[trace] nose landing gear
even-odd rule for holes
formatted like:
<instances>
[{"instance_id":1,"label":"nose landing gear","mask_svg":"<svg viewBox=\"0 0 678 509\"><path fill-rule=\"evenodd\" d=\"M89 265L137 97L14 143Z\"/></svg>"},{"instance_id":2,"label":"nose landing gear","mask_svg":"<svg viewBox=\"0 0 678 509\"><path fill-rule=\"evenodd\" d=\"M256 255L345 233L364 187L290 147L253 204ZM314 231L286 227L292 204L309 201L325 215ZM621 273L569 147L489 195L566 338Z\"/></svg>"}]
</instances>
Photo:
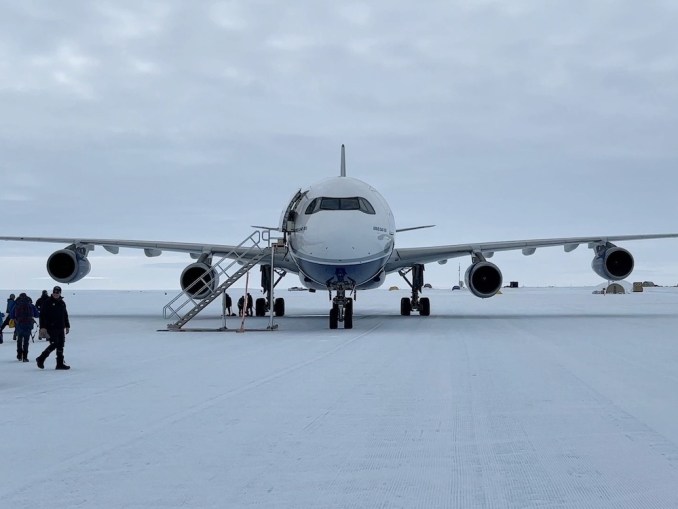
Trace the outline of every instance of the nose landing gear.
<instances>
[{"instance_id":1,"label":"nose landing gear","mask_svg":"<svg viewBox=\"0 0 678 509\"><path fill-rule=\"evenodd\" d=\"M346 289L340 287L337 291L337 294L333 299L331 289L330 292L330 298L332 301L332 307L329 313L329 329L337 329L340 322L343 323L344 329L353 329L353 299L349 297L346 297ZM354 296L355 294L355 290L353 290Z\"/></svg>"}]
</instances>

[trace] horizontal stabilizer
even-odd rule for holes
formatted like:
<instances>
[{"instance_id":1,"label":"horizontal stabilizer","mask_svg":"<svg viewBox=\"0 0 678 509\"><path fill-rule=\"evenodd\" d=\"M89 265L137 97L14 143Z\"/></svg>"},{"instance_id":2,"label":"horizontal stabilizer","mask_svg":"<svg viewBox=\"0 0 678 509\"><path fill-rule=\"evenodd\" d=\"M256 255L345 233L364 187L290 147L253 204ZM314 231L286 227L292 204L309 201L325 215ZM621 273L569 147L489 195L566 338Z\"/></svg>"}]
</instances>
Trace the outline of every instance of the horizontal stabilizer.
<instances>
[{"instance_id":1,"label":"horizontal stabilizer","mask_svg":"<svg viewBox=\"0 0 678 509\"><path fill-rule=\"evenodd\" d=\"M281 231L279 227L262 226L252 225L251 226L252 228L259 229L274 231Z\"/></svg>"},{"instance_id":2,"label":"horizontal stabilizer","mask_svg":"<svg viewBox=\"0 0 678 509\"><path fill-rule=\"evenodd\" d=\"M415 230L420 229L430 228L436 226L434 225L426 225L422 226L419 226L406 228L398 229L397 228L396 232L402 232Z\"/></svg>"}]
</instances>

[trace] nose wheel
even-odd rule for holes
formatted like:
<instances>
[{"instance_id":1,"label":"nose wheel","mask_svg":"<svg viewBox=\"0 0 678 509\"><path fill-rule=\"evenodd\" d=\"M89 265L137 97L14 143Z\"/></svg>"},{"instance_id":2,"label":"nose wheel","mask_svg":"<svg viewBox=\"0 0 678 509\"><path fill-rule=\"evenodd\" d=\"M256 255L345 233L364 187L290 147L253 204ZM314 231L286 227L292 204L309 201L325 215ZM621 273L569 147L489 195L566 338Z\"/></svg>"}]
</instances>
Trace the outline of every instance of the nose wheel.
<instances>
[{"instance_id":1,"label":"nose wheel","mask_svg":"<svg viewBox=\"0 0 678 509\"><path fill-rule=\"evenodd\" d=\"M353 299L345 296L345 290L338 290L336 295L332 300L332 306L329 313L329 329L337 329L340 323L343 323L343 329L353 329Z\"/></svg>"}]
</instances>

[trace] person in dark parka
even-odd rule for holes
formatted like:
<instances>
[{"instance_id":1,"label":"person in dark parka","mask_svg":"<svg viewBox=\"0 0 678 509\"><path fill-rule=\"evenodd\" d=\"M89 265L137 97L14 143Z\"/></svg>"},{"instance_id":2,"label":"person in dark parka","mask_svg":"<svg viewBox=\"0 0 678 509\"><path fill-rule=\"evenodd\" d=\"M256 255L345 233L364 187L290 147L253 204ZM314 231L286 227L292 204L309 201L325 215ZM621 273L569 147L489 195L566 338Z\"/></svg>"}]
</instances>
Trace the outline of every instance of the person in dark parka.
<instances>
[{"instance_id":1,"label":"person in dark parka","mask_svg":"<svg viewBox=\"0 0 678 509\"><path fill-rule=\"evenodd\" d=\"M67 370L71 367L65 364L64 358L65 334L68 334L70 330L70 324L65 302L61 296L61 287L55 286L51 295L42 305L40 312L40 331L41 335L46 335L49 342L48 346L36 360L37 365L40 369L44 369L44 362L54 349L57 357L56 364L56 370Z\"/></svg>"},{"instance_id":2,"label":"person in dark parka","mask_svg":"<svg viewBox=\"0 0 678 509\"><path fill-rule=\"evenodd\" d=\"M247 293L246 316L252 316L254 315L253 310L253 299L250 293Z\"/></svg>"},{"instance_id":3,"label":"person in dark parka","mask_svg":"<svg viewBox=\"0 0 678 509\"><path fill-rule=\"evenodd\" d=\"M232 299L228 293L224 293L224 304L223 304L226 311L226 312L227 317L232 315Z\"/></svg>"},{"instance_id":4,"label":"person in dark parka","mask_svg":"<svg viewBox=\"0 0 678 509\"><path fill-rule=\"evenodd\" d=\"M38 311L39 311L43 303L49 299L49 295L47 291L48 290L42 290L42 293L40 297L36 300L35 305Z\"/></svg>"}]
</instances>

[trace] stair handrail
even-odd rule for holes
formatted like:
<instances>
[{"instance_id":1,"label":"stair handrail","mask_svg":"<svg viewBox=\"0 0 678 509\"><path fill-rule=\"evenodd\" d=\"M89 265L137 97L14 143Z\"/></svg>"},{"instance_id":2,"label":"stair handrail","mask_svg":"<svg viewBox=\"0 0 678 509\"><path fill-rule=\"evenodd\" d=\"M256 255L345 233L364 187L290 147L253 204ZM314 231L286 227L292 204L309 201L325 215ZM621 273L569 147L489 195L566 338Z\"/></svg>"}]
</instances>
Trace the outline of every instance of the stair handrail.
<instances>
[{"instance_id":1,"label":"stair handrail","mask_svg":"<svg viewBox=\"0 0 678 509\"><path fill-rule=\"evenodd\" d=\"M232 276L226 280L216 288L207 296L202 299L184 315L177 320L174 324L168 324L168 329L173 330L178 330L205 308L236 281L244 275L264 257L268 254L263 250L262 252L249 260L247 264L242 267Z\"/></svg>"},{"instance_id":2,"label":"stair handrail","mask_svg":"<svg viewBox=\"0 0 678 509\"><path fill-rule=\"evenodd\" d=\"M218 271L218 275L226 276L227 280L231 277L227 272L231 267L237 263L242 263L243 266L232 275L236 275L243 268L249 265L247 258L251 252L258 249L261 254L265 251L260 245L262 238L262 232L259 230L255 230L232 250L222 256L217 262L210 265L211 269ZM211 275L208 271L206 274L198 278L189 285L186 289L182 289L174 298L163 307L163 317L167 320L169 311L169 317L175 316L180 319L179 313L184 307L190 303L197 304L195 303L205 299L194 299L189 292L193 289L199 288L203 286L209 286L210 281L205 279L205 275ZM188 298L174 310L173 304L185 295ZM239 253L239 249L249 242L252 244L243 252ZM224 268L220 266L226 260L232 261ZM247 267L246 272L251 267Z\"/></svg>"}]
</instances>

